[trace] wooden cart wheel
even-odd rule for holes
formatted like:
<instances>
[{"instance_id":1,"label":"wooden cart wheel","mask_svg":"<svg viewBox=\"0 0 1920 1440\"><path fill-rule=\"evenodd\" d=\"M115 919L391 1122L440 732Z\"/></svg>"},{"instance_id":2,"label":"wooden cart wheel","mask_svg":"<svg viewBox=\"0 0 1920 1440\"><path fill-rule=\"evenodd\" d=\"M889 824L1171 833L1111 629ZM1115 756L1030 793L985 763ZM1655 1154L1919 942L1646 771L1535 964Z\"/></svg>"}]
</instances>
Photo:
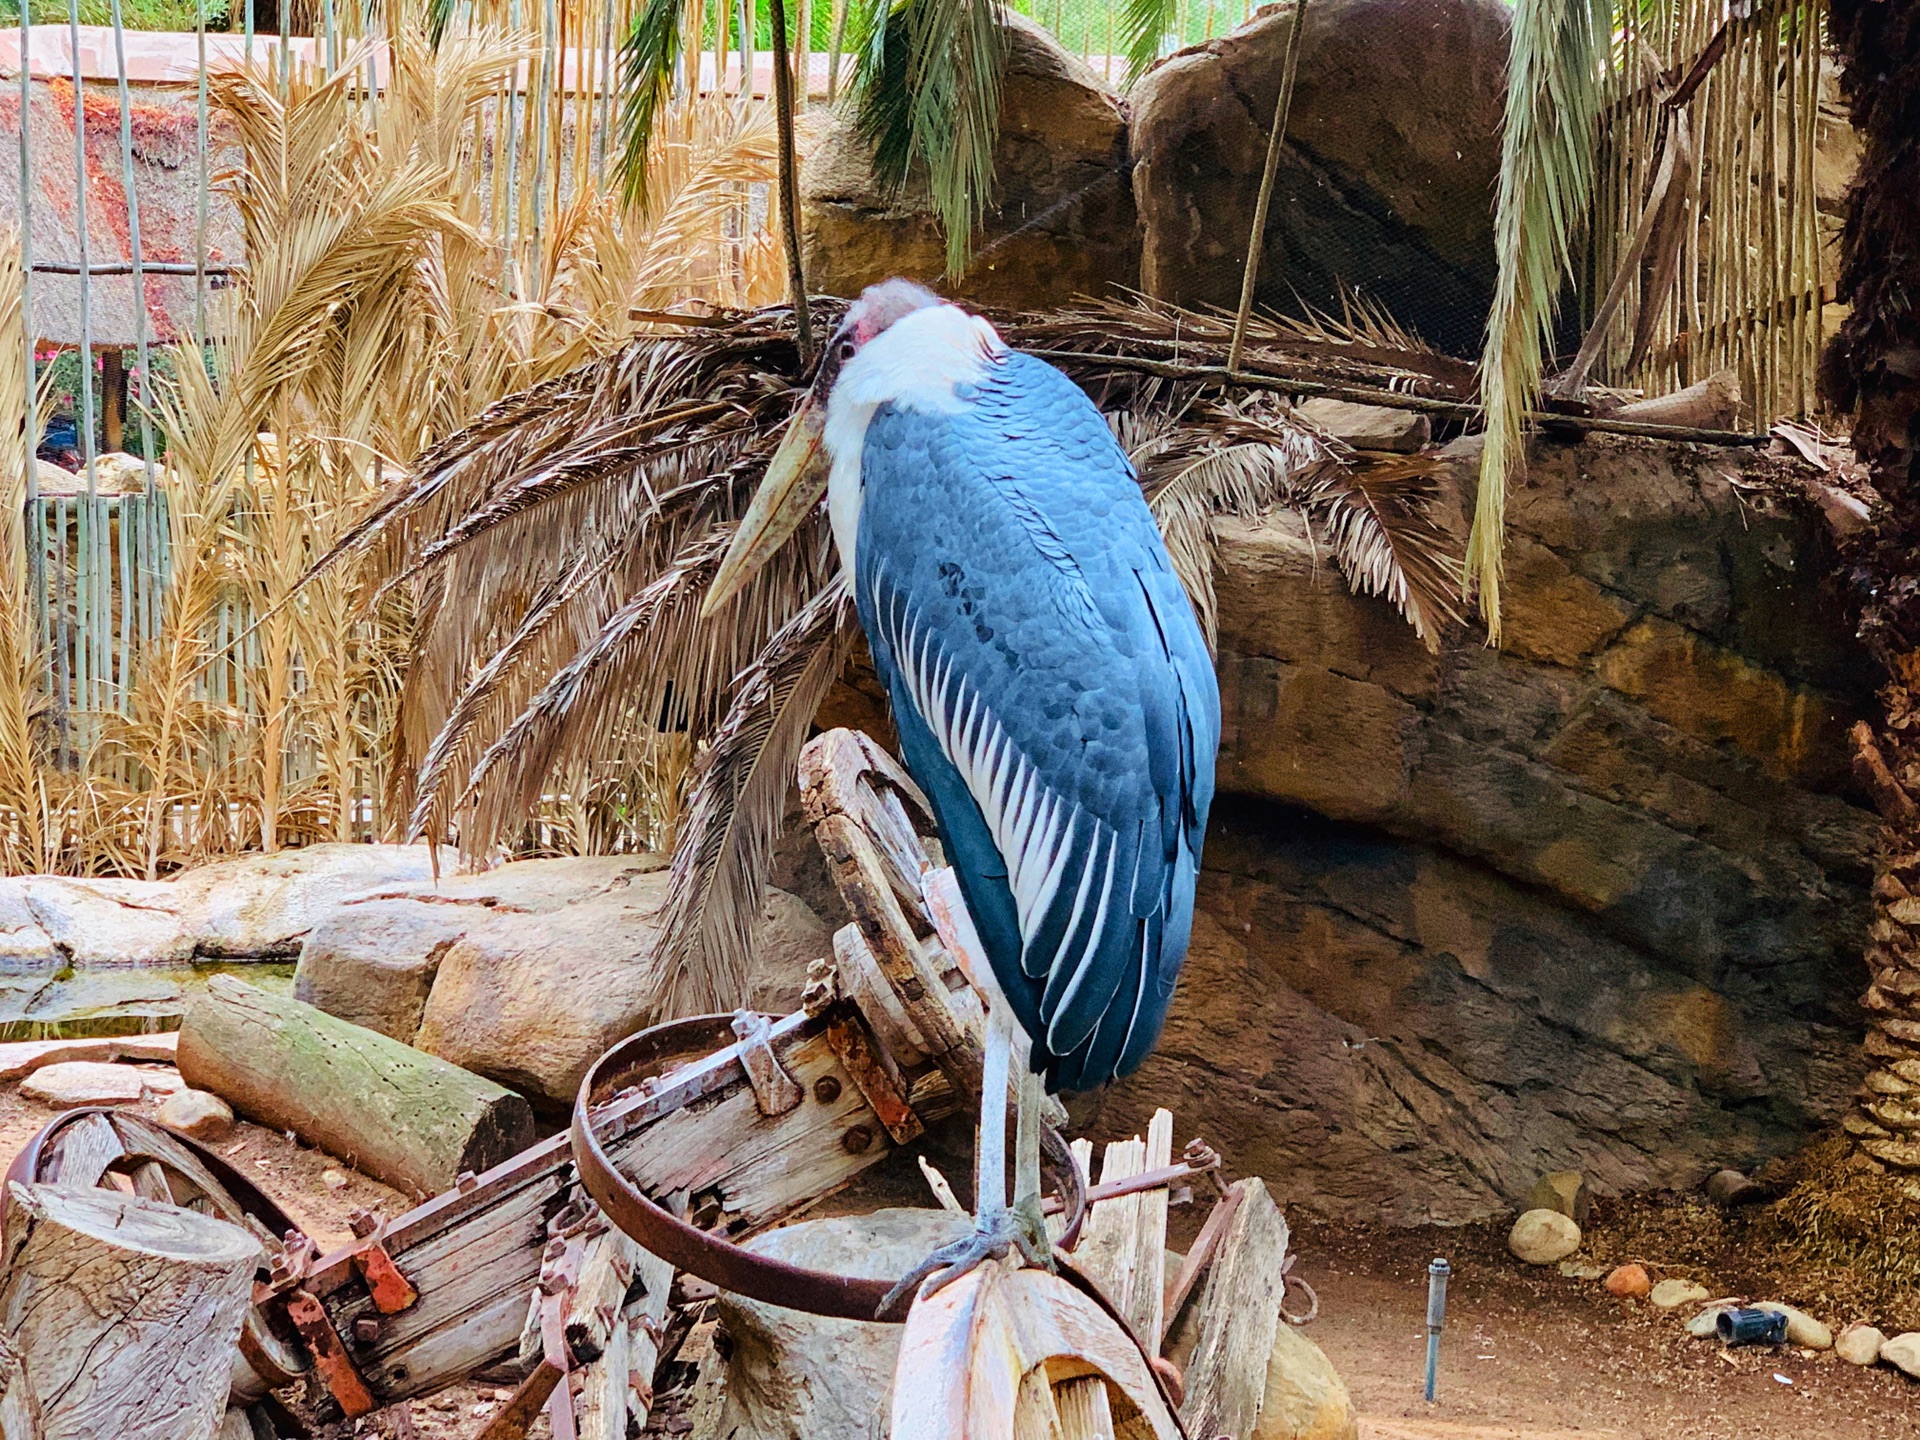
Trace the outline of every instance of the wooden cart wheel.
<instances>
[{"instance_id":1,"label":"wooden cart wheel","mask_svg":"<svg viewBox=\"0 0 1920 1440\"><path fill-rule=\"evenodd\" d=\"M142 1117L108 1108L82 1108L62 1114L32 1138L9 1167L7 1180L115 1189L231 1222L259 1238L270 1256L278 1252L292 1235L303 1242L306 1237L285 1211L224 1160L188 1137ZM297 1379L311 1364L306 1348L291 1331L255 1306L245 1316L233 1384L233 1404L246 1405Z\"/></svg>"}]
</instances>

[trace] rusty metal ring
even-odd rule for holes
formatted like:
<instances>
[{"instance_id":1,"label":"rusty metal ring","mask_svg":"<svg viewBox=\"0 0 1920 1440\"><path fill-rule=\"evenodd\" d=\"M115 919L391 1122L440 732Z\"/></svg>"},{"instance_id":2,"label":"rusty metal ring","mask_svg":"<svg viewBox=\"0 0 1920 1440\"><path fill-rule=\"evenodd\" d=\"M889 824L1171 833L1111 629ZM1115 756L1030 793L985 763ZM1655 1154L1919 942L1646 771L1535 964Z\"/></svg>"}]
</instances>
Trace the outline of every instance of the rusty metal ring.
<instances>
[{"instance_id":1,"label":"rusty metal ring","mask_svg":"<svg viewBox=\"0 0 1920 1440\"><path fill-rule=\"evenodd\" d=\"M821 1315L867 1321L903 1322L913 1296L904 1296L882 1315L878 1309L893 1286L892 1280L854 1277L794 1265L756 1253L685 1222L656 1203L616 1169L596 1133L590 1107L615 1076L631 1076L651 1059L687 1051L693 1044L723 1036L733 1044L732 1015L711 1015L670 1022L641 1032L605 1052L584 1077L572 1111L571 1147L582 1186L616 1227L674 1267L727 1290L763 1302ZM1084 1208L1083 1193L1074 1209Z\"/></svg>"}]
</instances>

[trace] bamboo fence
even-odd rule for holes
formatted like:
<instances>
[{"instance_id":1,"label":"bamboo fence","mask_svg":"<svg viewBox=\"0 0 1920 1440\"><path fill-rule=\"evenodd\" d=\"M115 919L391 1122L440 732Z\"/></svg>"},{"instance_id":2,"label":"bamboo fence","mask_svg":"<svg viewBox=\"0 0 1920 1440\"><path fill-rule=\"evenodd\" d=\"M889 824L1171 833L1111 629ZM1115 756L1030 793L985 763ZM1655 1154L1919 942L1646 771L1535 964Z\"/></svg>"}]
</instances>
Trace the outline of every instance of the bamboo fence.
<instances>
[{"instance_id":1,"label":"bamboo fence","mask_svg":"<svg viewBox=\"0 0 1920 1440\"><path fill-rule=\"evenodd\" d=\"M1824 0L1767 0L1742 18L1723 0L1656 0L1623 6L1607 83L1587 263L1581 276L1583 313L1588 316L1613 280L1653 187L1663 99L1726 26L1726 48L1687 107L1666 116L1666 124L1686 126L1695 162L1686 183L1678 266L1663 295L1651 345L1638 365L1628 366L1648 267L1632 276L1627 300L1613 320L1594 378L1651 394L1669 393L1728 368L1738 373L1748 424L1808 415L1817 408L1815 377L1834 272L1822 244L1816 167L1822 93Z\"/></svg>"}]
</instances>

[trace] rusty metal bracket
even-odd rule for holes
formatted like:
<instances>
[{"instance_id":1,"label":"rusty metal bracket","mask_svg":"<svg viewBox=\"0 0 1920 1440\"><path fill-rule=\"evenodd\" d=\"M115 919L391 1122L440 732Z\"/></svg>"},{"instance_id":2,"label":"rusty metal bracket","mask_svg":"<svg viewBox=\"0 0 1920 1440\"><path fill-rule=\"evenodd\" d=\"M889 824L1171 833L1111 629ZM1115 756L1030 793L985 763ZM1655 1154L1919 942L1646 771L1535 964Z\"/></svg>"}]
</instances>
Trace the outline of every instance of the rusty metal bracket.
<instances>
[{"instance_id":1,"label":"rusty metal bracket","mask_svg":"<svg viewBox=\"0 0 1920 1440\"><path fill-rule=\"evenodd\" d=\"M758 1108L764 1116L771 1118L791 1112L802 1103L804 1096L800 1086L785 1072L772 1050L770 1041L771 1023L767 1016L744 1010L734 1014L731 1027L739 1042L739 1057Z\"/></svg>"},{"instance_id":2,"label":"rusty metal bracket","mask_svg":"<svg viewBox=\"0 0 1920 1440\"><path fill-rule=\"evenodd\" d=\"M351 1263L366 1285L375 1309L382 1315L394 1315L406 1310L418 1301L419 1293L401 1272L384 1246L380 1234L368 1238L361 1248L352 1254Z\"/></svg>"},{"instance_id":3,"label":"rusty metal bracket","mask_svg":"<svg viewBox=\"0 0 1920 1440\"><path fill-rule=\"evenodd\" d=\"M826 1036L830 1049L896 1144L907 1144L924 1133L924 1125L905 1098L906 1083L882 1047L872 1043L865 1026L846 1006L828 1014Z\"/></svg>"},{"instance_id":4,"label":"rusty metal bracket","mask_svg":"<svg viewBox=\"0 0 1920 1440\"><path fill-rule=\"evenodd\" d=\"M377 1407L374 1398L347 1351L321 1301L305 1288L295 1288L281 1299L285 1312L313 1355L314 1367L348 1419L371 1413Z\"/></svg>"}]
</instances>

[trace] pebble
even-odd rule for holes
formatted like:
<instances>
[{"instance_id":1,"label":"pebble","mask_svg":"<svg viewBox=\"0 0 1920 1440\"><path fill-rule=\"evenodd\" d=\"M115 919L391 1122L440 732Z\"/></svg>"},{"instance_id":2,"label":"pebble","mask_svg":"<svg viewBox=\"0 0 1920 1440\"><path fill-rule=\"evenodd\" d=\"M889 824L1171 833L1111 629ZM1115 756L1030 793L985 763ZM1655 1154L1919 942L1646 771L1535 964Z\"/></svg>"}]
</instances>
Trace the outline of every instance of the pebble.
<instances>
[{"instance_id":1,"label":"pebble","mask_svg":"<svg viewBox=\"0 0 1920 1440\"><path fill-rule=\"evenodd\" d=\"M1529 1264L1542 1265L1553 1264L1571 1255L1580 1245L1581 1233L1577 1224L1569 1217L1553 1210L1537 1209L1524 1212L1516 1221L1509 1235L1509 1248L1516 1257Z\"/></svg>"},{"instance_id":2,"label":"pebble","mask_svg":"<svg viewBox=\"0 0 1920 1440\"><path fill-rule=\"evenodd\" d=\"M337 1192L345 1189L350 1183L349 1177L340 1170L332 1168L328 1168L322 1171L322 1182L331 1190Z\"/></svg>"},{"instance_id":3,"label":"pebble","mask_svg":"<svg viewBox=\"0 0 1920 1440\"><path fill-rule=\"evenodd\" d=\"M1557 1267L1562 1275L1578 1280L1589 1281L1603 1279L1609 1272L1608 1267L1594 1263L1571 1260L1562 1260Z\"/></svg>"},{"instance_id":4,"label":"pebble","mask_svg":"<svg viewBox=\"0 0 1920 1440\"><path fill-rule=\"evenodd\" d=\"M1652 1286L1649 1298L1655 1306L1665 1309L1672 1309L1706 1300L1709 1292L1696 1282L1674 1278L1663 1280Z\"/></svg>"},{"instance_id":5,"label":"pebble","mask_svg":"<svg viewBox=\"0 0 1920 1440\"><path fill-rule=\"evenodd\" d=\"M30 1074L21 1084L20 1092L28 1098L57 1109L139 1102L145 1092L141 1078L135 1067L103 1062L71 1061L46 1066Z\"/></svg>"},{"instance_id":6,"label":"pebble","mask_svg":"<svg viewBox=\"0 0 1920 1440\"><path fill-rule=\"evenodd\" d=\"M231 1131L234 1121L233 1112L224 1100L208 1092L185 1088L169 1096L160 1106L157 1115L159 1122L198 1140L209 1141L221 1139Z\"/></svg>"},{"instance_id":7,"label":"pebble","mask_svg":"<svg viewBox=\"0 0 1920 1440\"><path fill-rule=\"evenodd\" d=\"M1704 1187L1710 1199L1721 1205L1731 1208L1758 1202L1768 1198L1769 1191L1737 1170L1723 1168L1709 1177Z\"/></svg>"},{"instance_id":8,"label":"pebble","mask_svg":"<svg viewBox=\"0 0 1920 1440\"><path fill-rule=\"evenodd\" d=\"M1644 1267L1636 1263L1629 1263L1616 1268L1608 1274L1604 1282L1604 1288L1611 1294L1619 1298L1639 1299L1648 1295L1652 1287L1650 1279Z\"/></svg>"},{"instance_id":9,"label":"pebble","mask_svg":"<svg viewBox=\"0 0 1920 1440\"><path fill-rule=\"evenodd\" d=\"M1920 1379L1920 1332L1906 1332L1884 1342L1880 1347L1879 1358L1896 1367L1910 1376Z\"/></svg>"},{"instance_id":10,"label":"pebble","mask_svg":"<svg viewBox=\"0 0 1920 1440\"><path fill-rule=\"evenodd\" d=\"M1723 1311L1736 1307L1737 1302L1729 1300L1710 1304L1686 1324L1686 1332L1694 1338L1712 1339L1717 1337L1717 1318Z\"/></svg>"},{"instance_id":11,"label":"pebble","mask_svg":"<svg viewBox=\"0 0 1920 1440\"><path fill-rule=\"evenodd\" d=\"M1788 1317L1786 1336L1787 1343L1822 1350L1833 1348L1834 1335L1828 1326L1802 1311L1779 1302L1756 1301L1753 1308L1784 1314Z\"/></svg>"},{"instance_id":12,"label":"pebble","mask_svg":"<svg viewBox=\"0 0 1920 1440\"><path fill-rule=\"evenodd\" d=\"M1834 1347L1841 1359L1858 1366L1870 1366L1877 1361L1886 1338L1883 1332L1871 1325L1855 1324L1847 1328L1838 1338Z\"/></svg>"}]
</instances>

